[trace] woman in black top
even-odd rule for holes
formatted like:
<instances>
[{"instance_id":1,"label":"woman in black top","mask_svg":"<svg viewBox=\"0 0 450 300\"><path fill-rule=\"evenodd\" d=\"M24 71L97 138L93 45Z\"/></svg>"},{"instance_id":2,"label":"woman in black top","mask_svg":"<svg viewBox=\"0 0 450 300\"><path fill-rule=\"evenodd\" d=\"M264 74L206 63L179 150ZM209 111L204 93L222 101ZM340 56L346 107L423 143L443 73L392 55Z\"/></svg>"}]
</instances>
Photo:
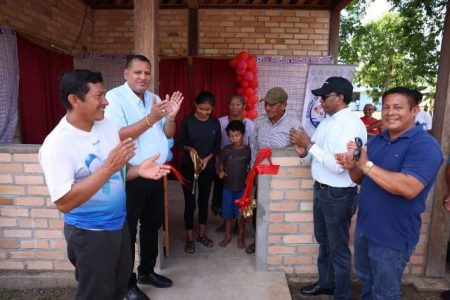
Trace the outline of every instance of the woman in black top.
<instances>
[{"instance_id":1,"label":"woman in black top","mask_svg":"<svg viewBox=\"0 0 450 300\"><path fill-rule=\"evenodd\" d=\"M181 172L184 177L193 184L194 182L194 167L191 156L197 154L202 160L201 166L202 170L198 179L198 196L199 218L199 233L196 241L201 243L207 247L213 247L214 243L206 235L206 226L208 206L208 200L215 171L214 164L214 155L218 154L220 150L221 136L221 130L219 121L210 115L215 103L214 95L210 92L201 92L197 97L195 101L195 109L194 113L183 119L181 127L180 138L180 146L185 152L182 159ZM183 187L185 202L184 219L187 232L187 239L185 247L185 252L190 254L195 252L193 229L195 205L195 197L193 193L192 185L187 187Z\"/></svg>"}]
</instances>

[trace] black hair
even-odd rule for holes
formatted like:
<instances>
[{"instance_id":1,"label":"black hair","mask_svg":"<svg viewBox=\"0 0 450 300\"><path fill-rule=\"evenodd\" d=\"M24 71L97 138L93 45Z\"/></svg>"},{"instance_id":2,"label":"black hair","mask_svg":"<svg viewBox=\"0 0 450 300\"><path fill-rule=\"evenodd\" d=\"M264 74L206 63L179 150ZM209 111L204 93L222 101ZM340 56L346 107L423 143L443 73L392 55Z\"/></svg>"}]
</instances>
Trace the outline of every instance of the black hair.
<instances>
[{"instance_id":1,"label":"black hair","mask_svg":"<svg viewBox=\"0 0 450 300\"><path fill-rule=\"evenodd\" d=\"M215 100L214 96L211 92L207 91L201 91L197 96L195 100L195 104L197 105L205 103L209 103L212 106L216 105L215 104Z\"/></svg>"},{"instance_id":2,"label":"black hair","mask_svg":"<svg viewBox=\"0 0 450 300\"><path fill-rule=\"evenodd\" d=\"M144 62L146 62L151 65L151 63L149 59L146 56L137 54L132 54L134 55L127 55L126 58L126 63L125 68L129 68L129 67L133 60L138 60Z\"/></svg>"},{"instance_id":3,"label":"black hair","mask_svg":"<svg viewBox=\"0 0 450 300\"><path fill-rule=\"evenodd\" d=\"M228 135L230 131L238 131L242 133L243 136L245 133L245 124L240 120L232 120L234 121L230 121L226 127L226 131Z\"/></svg>"},{"instance_id":4,"label":"black hair","mask_svg":"<svg viewBox=\"0 0 450 300\"><path fill-rule=\"evenodd\" d=\"M408 100L411 109L412 108L420 103L419 99L421 99L421 93L415 90L405 87L395 87L386 91L382 96L382 102L383 104L386 97L387 96L391 94L400 94L406 96ZM420 94L420 98L419 97L418 93Z\"/></svg>"},{"instance_id":5,"label":"black hair","mask_svg":"<svg viewBox=\"0 0 450 300\"><path fill-rule=\"evenodd\" d=\"M228 104L230 104L231 103L233 99L238 99L242 104L243 105L245 106L246 105L244 97L240 94L238 93L234 93L230 95L228 99Z\"/></svg>"},{"instance_id":6,"label":"black hair","mask_svg":"<svg viewBox=\"0 0 450 300\"><path fill-rule=\"evenodd\" d=\"M61 77L59 86L60 98L64 106L67 110L71 110L73 108L68 99L69 94L75 94L80 100L84 101L86 95L90 89L88 83L103 83L103 79L101 73L83 69L73 69L75 70L66 71Z\"/></svg>"},{"instance_id":7,"label":"black hair","mask_svg":"<svg viewBox=\"0 0 450 300\"><path fill-rule=\"evenodd\" d=\"M423 94L419 91L417 90L413 90L413 91L415 94L416 101L419 105L421 103L423 98Z\"/></svg>"}]
</instances>

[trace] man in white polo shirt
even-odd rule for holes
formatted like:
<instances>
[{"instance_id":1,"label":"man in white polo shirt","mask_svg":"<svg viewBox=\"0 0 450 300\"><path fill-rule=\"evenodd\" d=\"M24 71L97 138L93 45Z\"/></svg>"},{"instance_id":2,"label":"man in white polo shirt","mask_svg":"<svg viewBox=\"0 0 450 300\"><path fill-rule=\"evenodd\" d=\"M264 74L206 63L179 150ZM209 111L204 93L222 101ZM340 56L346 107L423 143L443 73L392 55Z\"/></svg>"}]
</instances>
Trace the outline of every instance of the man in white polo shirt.
<instances>
[{"instance_id":1,"label":"man in white polo shirt","mask_svg":"<svg viewBox=\"0 0 450 300\"><path fill-rule=\"evenodd\" d=\"M127 57L126 66L124 72L126 83L107 92L106 97L110 103L106 110L106 117L112 121L118 130L121 139L130 138L136 139L137 148L136 154L129 162L137 164L157 153L161 153L157 163L165 163L169 152L168 139L172 138L175 132L175 119L183 99L181 93L176 92L169 98L168 94L163 101L158 96L147 90L150 84L151 74L151 68L150 61L143 55L132 55ZM134 263L135 246L138 222L140 223L139 231L140 241L140 262L137 279L135 273L131 273L128 291L128 299L150 299L136 286L136 281L142 284L150 284L156 287L163 288L169 287L173 284L169 278L155 273L154 269L158 253L158 231L162 223L164 212L164 187L163 180L151 180L138 177L132 181L128 181L126 186L127 200L127 219L130 231L132 254Z\"/></svg>"},{"instance_id":2,"label":"man in white polo shirt","mask_svg":"<svg viewBox=\"0 0 450 300\"><path fill-rule=\"evenodd\" d=\"M351 112L348 106L352 98L353 85L344 77L329 77L321 88L311 91L316 96L321 97L321 105L326 114L326 118L320 123L311 139L303 129L297 130L291 128L290 137L300 157L307 157L311 159L311 171L314 182L314 199L313 212L315 237L320 246L319 251L318 263L319 279L317 283L301 288L301 294L307 296L314 296L322 294L334 294L334 299L350 299L351 285L351 253L349 247L349 230L352 216L355 212L357 204L357 186L351 179L347 170L343 169L336 161L335 154L346 151L348 142L353 140L357 137L361 139L364 145L367 140L367 132L365 126L361 120Z\"/></svg>"}]
</instances>

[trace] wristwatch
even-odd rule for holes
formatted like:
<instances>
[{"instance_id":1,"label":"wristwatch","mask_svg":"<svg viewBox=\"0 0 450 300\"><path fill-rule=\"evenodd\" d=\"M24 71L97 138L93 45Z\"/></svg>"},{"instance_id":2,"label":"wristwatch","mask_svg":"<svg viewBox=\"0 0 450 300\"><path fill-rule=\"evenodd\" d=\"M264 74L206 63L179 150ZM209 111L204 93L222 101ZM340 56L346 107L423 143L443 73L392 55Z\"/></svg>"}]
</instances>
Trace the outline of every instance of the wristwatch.
<instances>
[{"instance_id":1,"label":"wristwatch","mask_svg":"<svg viewBox=\"0 0 450 300\"><path fill-rule=\"evenodd\" d=\"M365 176L366 175L367 175L370 170L374 165L375 164L371 161L367 161L364 166L363 172Z\"/></svg>"},{"instance_id":2,"label":"wristwatch","mask_svg":"<svg viewBox=\"0 0 450 300\"><path fill-rule=\"evenodd\" d=\"M304 148L307 155L309 152L309 151L314 144L312 141L309 145Z\"/></svg>"}]
</instances>

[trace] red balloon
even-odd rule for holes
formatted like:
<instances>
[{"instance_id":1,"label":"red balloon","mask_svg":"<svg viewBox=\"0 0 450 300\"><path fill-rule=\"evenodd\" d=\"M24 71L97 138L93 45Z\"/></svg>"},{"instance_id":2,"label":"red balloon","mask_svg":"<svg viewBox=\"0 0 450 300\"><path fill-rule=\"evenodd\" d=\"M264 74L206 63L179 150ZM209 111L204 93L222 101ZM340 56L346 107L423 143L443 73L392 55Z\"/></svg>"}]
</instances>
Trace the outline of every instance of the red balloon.
<instances>
[{"instance_id":1,"label":"red balloon","mask_svg":"<svg viewBox=\"0 0 450 300\"><path fill-rule=\"evenodd\" d=\"M256 76L256 75L258 71L258 69L256 65L247 69L251 72Z\"/></svg>"},{"instance_id":2,"label":"red balloon","mask_svg":"<svg viewBox=\"0 0 450 300\"><path fill-rule=\"evenodd\" d=\"M252 96L253 94L254 96L254 89L252 88L246 88L244 91L244 95L248 97Z\"/></svg>"},{"instance_id":3,"label":"red balloon","mask_svg":"<svg viewBox=\"0 0 450 300\"><path fill-rule=\"evenodd\" d=\"M254 79L254 74L251 72L247 71L246 73L245 71L244 78L245 80L249 82L253 81Z\"/></svg>"},{"instance_id":4,"label":"red balloon","mask_svg":"<svg viewBox=\"0 0 450 300\"><path fill-rule=\"evenodd\" d=\"M241 60L237 63L237 67L241 69L245 69L244 70L247 68L247 64L245 60Z\"/></svg>"},{"instance_id":5,"label":"red balloon","mask_svg":"<svg viewBox=\"0 0 450 300\"><path fill-rule=\"evenodd\" d=\"M238 88L237 90L237 94L238 93L242 95L244 94L244 89L242 88Z\"/></svg>"},{"instance_id":6,"label":"red balloon","mask_svg":"<svg viewBox=\"0 0 450 300\"><path fill-rule=\"evenodd\" d=\"M256 62L256 57L254 56L249 56L247 60L246 59L247 65L248 68L255 66Z\"/></svg>"},{"instance_id":7,"label":"red balloon","mask_svg":"<svg viewBox=\"0 0 450 300\"><path fill-rule=\"evenodd\" d=\"M237 65L239 61L237 58L232 58L231 60L230 58L229 64L231 67L236 68Z\"/></svg>"},{"instance_id":8,"label":"red balloon","mask_svg":"<svg viewBox=\"0 0 450 300\"><path fill-rule=\"evenodd\" d=\"M243 76L245 73L246 72L245 69L237 68L236 71L236 75L241 76Z\"/></svg>"},{"instance_id":9,"label":"red balloon","mask_svg":"<svg viewBox=\"0 0 450 300\"><path fill-rule=\"evenodd\" d=\"M242 88L246 88L250 85L249 84L247 81L243 80L241 82L240 80L240 85Z\"/></svg>"},{"instance_id":10,"label":"red balloon","mask_svg":"<svg viewBox=\"0 0 450 300\"><path fill-rule=\"evenodd\" d=\"M245 110L250 111L255 109L255 104L251 104L248 102L246 102L246 105Z\"/></svg>"},{"instance_id":11,"label":"red balloon","mask_svg":"<svg viewBox=\"0 0 450 300\"><path fill-rule=\"evenodd\" d=\"M256 89L258 86L258 81L254 79L254 81L253 79L250 83L249 81L249 87L254 88L252 89Z\"/></svg>"},{"instance_id":12,"label":"red balloon","mask_svg":"<svg viewBox=\"0 0 450 300\"><path fill-rule=\"evenodd\" d=\"M247 111L246 116L248 118L252 120L255 120L253 119L257 118L258 114L258 112L254 109L250 111Z\"/></svg>"},{"instance_id":13,"label":"red balloon","mask_svg":"<svg viewBox=\"0 0 450 300\"><path fill-rule=\"evenodd\" d=\"M245 118L247 115L247 111L243 111L242 116Z\"/></svg>"},{"instance_id":14,"label":"red balloon","mask_svg":"<svg viewBox=\"0 0 450 300\"><path fill-rule=\"evenodd\" d=\"M247 59L249 56L248 52L244 51L241 51L238 56L239 58L239 59L243 60L247 60Z\"/></svg>"},{"instance_id":15,"label":"red balloon","mask_svg":"<svg viewBox=\"0 0 450 300\"><path fill-rule=\"evenodd\" d=\"M258 101L259 99L257 95L253 95L249 97L248 104L253 105L255 105Z\"/></svg>"}]
</instances>

